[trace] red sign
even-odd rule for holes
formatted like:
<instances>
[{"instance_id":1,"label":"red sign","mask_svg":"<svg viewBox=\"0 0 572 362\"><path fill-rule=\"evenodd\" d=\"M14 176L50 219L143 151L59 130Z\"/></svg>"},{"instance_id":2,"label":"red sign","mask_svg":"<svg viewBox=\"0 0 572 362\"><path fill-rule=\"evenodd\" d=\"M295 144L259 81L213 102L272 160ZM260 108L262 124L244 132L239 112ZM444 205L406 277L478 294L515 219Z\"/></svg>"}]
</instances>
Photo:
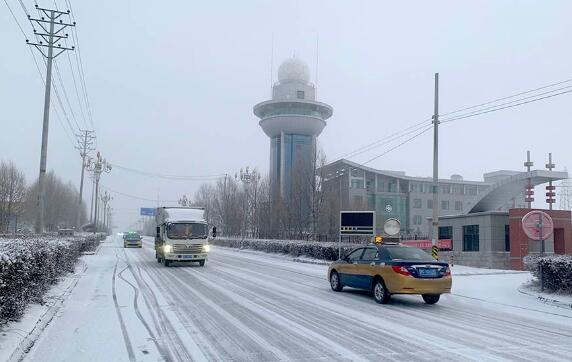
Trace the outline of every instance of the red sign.
<instances>
[{"instance_id":1,"label":"red sign","mask_svg":"<svg viewBox=\"0 0 572 362\"><path fill-rule=\"evenodd\" d=\"M522 224L524 232L531 240L535 240L539 241L548 239L552 235L554 227L553 221L551 217L546 213L542 211L537 210L533 210L525 215L522 220Z\"/></svg>"},{"instance_id":2,"label":"red sign","mask_svg":"<svg viewBox=\"0 0 572 362\"><path fill-rule=\"evenodd\" d=\"M411 246L423 249L431 249L432 245L432 241L430 240L403 240L399 243L407 246ZM451 250L452 248L452 240L450 239L441 239L443 240L438 240L438 245L439 249L446 250Z\"/></svg>"}]
</instances>

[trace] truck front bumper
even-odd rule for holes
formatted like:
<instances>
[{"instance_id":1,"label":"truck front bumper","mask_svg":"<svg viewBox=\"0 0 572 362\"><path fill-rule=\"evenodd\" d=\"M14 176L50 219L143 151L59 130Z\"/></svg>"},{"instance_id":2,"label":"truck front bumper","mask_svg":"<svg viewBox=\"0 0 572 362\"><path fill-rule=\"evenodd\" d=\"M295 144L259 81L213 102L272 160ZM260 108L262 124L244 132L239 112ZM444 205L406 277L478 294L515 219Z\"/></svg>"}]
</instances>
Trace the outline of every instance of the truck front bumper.
<instances>
[{"instance_id":1,"label":"truck front bumper","mask_svg":"<svg viewBox=\"0 0 572 362\"><path fill-rule=\"evenodd\" d=\"M196 261L207 260L208 258L208 253L192 254L184 254L168 253L164 256L166 260L175 261Z\"/></svg>"}]
</instances>

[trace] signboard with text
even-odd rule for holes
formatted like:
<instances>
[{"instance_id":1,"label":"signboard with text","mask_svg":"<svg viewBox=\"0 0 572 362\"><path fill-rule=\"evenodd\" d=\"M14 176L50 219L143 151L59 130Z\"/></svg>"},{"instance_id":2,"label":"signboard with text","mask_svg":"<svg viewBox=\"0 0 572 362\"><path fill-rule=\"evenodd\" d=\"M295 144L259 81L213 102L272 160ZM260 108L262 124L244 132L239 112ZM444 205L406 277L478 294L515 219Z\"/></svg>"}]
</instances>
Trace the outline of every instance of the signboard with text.
<instances>
[{"instance_id":1,"label":"signboard with text","mask_svg":"<svg viewBox=\"0 0 572 362\"><path fill-rule=\"evenodd\" d=\"M155 208L140 208L140 215L143 216L155 216Z\"/></svg>"},{"instance_id":2,"label":"signboard with text","mask_svg":"<svg viewBox=\"0 0 572 362\"><path fill-rule=\"evenodd\" d=\"M350 235L375 236L375 211L340 211L340 235Z\"/></svg>"}]
</instances>

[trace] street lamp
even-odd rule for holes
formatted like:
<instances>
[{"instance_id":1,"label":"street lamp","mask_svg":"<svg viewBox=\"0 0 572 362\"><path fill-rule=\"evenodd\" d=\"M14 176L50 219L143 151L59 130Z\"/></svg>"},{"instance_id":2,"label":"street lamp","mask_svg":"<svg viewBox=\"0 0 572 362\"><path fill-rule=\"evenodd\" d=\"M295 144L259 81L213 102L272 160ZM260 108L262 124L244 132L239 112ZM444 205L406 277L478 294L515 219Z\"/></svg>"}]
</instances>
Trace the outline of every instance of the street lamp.
<instances>
[{"instance_id":1,"label":"street lamp","mask_svg":"<svg viewBox=\"0 0 572 362\"><path fill-rule=\"evenodd\" d=\"M249 166L245 167L245 171L241 168L239 175L235 173L235 180L243 182L245 192L244 207L244 219L243 224L241 230L241 243L244 239L244 232L245 234L248 218L249 190L248 186L252 183L256 184L260 179L260 175L255 168L251 172Z\"/></svg>"},{"instance_id":2,"label":"street lamp","mask_svg":"<svg viewBox=\"0 0 572 362\"><path fill-rule=\"evenodd\" d=\"M102 158L100 152L98 152L95 159L89 159L87 167L89 171L93 172L95 180L95 192L94 229L94 233L98 232L97 231L98 211L99 187L99 183L100 177L103 172L108 173L111 171L112 167L106 160L107 159Z\"/></svg>"}]
</instances>

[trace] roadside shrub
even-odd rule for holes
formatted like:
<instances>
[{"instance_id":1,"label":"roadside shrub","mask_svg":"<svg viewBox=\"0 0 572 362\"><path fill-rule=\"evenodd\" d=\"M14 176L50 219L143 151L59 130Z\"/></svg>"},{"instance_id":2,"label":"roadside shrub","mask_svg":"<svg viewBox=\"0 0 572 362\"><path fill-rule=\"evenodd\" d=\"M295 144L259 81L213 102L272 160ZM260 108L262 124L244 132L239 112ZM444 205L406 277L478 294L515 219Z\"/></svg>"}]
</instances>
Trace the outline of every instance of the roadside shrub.
<instances>
[{"instance_id":1,"label":"roadside shrub","mask_svg":"<svg viewBox=\"0 0 572 362\"><path fill-rule=\"evenodd\" d=\"M297 257L304 256L322 260L333 261L338 259L338 244L334 242L315 242L307 241L285 240L246 239L243 240L235 238L230 238L221 237L211 240L211 244L216 245L233 248L239 248L248 249L272 253L277 253L291 255ZM359 245L354 244L342 244L342 256Z\"/></svg>"},{"instance_id":2,"label":"roadside shrub","mask_svg":"<svg viewBox=\"0 0 572 362\"><path fill-rule=\"evenodd\" d=\"M86 236L63 238L46 235L38 236L20 235L18 236L0 237L0 325L12 320L16 320L21 317L27 305L31 302L42 303L44 295L51 285L57 282L58 278L74 270L74 266L83 252L94 251L102 238L98 235L91 237Z\"/></svg>"},{"instance_id":3,"label":"roadside shrub","mask_svg":"<svg viewBox=\"0 0 572 362\"><path fill-rule=\"evenodd\" d=\"M544 289L551 292L572 293L572 255L552 255L548 256L532 255L524 258L523 262L526 267L537 279L541 279ZM542 274L540 276L540 270Z\"/></svg>"}]
</instances>

